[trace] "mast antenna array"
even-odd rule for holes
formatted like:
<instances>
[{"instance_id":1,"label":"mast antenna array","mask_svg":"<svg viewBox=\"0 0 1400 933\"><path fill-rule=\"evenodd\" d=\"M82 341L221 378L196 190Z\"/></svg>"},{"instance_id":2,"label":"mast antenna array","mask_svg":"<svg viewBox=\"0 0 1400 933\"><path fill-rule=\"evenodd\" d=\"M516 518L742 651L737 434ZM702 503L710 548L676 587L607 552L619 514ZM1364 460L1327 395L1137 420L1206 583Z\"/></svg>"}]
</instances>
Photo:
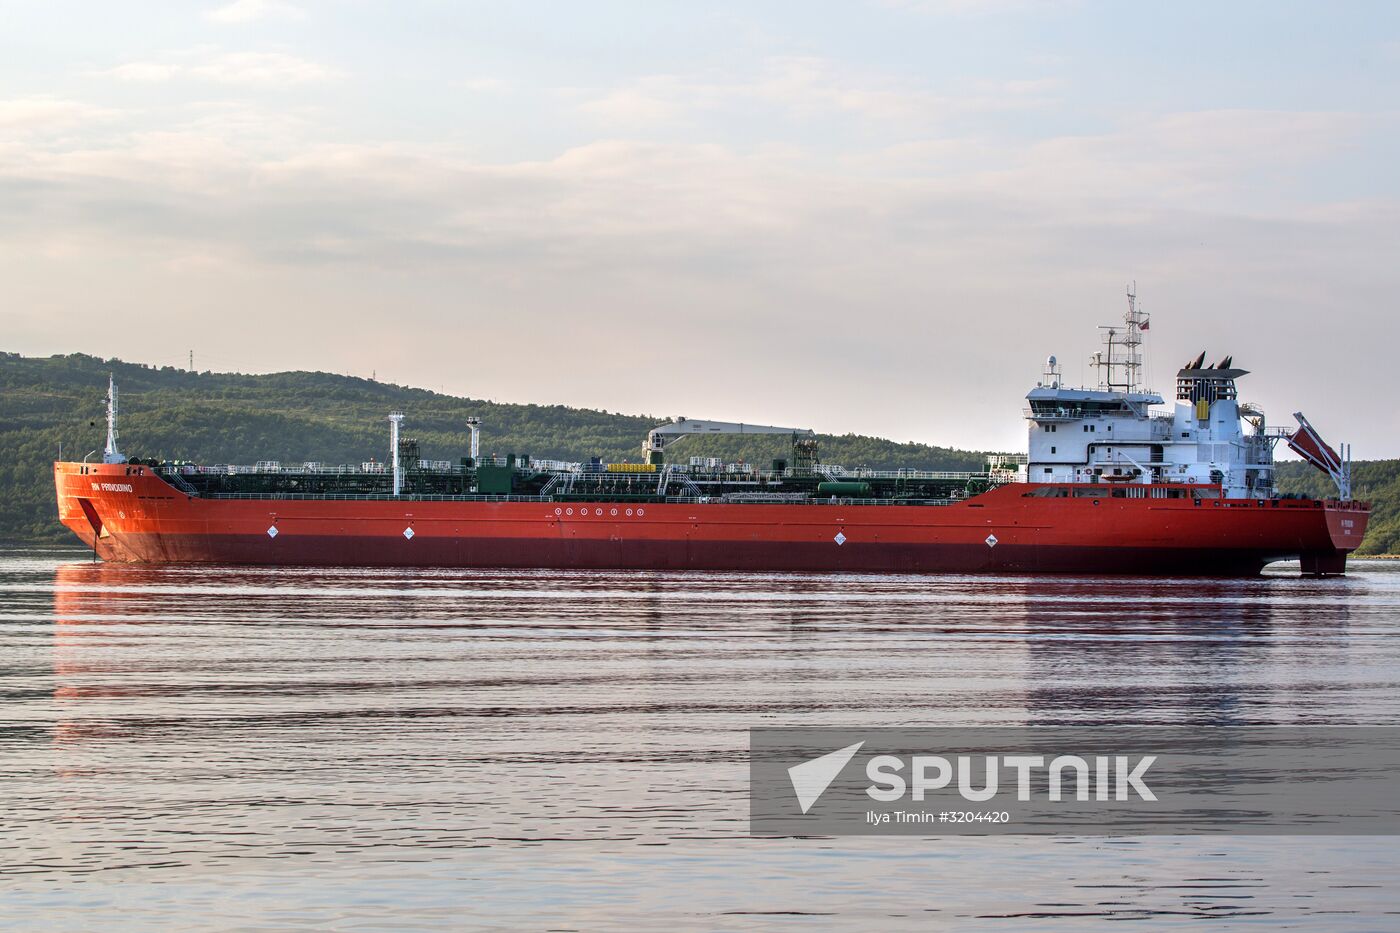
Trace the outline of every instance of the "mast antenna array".
<instances>
[{"instance_id":1,"label":"mast antenna array","mask_svg":"<svg viewBox=\"0 0 1400 933\"><path fill-rule=\"evenodd\" d=\"M1143 333L1150 328L1150 316L1138 304L1135 281L1126 288L1128 307L1121 325L1101 326L1105 349L1094 354L1090 363L1098 371L1098 387L1108 390L1120 390L1130 393L1140 391L1143 371Z\"/></svg>"}]
</instances>

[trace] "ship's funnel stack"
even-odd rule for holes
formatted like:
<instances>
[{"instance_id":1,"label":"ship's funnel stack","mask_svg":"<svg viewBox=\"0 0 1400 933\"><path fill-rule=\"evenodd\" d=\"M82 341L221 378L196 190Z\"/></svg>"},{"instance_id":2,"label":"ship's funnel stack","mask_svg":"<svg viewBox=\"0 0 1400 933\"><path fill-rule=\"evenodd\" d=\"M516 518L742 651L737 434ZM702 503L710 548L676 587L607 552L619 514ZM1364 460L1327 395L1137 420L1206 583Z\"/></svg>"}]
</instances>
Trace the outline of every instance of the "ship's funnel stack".
<instances>
[{"instance_id":1,"label":"ship's funnel stack","mask_svg":"<svg viewBox=\"0 0 1400 933\"><path fill-rule=\"evenodd\" d=\"M1197 358L1177 373L1176 400L1192 404L1197 422L1204 423L1210 419L1213 405L1217 402L1237 403L1236 379L1247 375L1247 371L1232 367L1232 357L1226 357L1216 366L1208 367L1204 366L1205 355L1204 350Z\"/></svg>"}]
</instances>

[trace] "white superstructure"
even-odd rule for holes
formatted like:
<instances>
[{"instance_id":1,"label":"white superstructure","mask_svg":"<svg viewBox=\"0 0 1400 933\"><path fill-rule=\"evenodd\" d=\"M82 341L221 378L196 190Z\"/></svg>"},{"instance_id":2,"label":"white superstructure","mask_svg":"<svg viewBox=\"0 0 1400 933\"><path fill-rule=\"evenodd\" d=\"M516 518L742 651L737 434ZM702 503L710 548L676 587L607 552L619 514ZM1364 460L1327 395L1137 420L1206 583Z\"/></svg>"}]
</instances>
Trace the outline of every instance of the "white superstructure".
<instances>
[{"instance_id":1,"label":"white superstructure","mask_svg":"<svg viewBox=\"0 0 1400 933\"><path fill-rule=\"evenodd\" d=\"M1049 358L1043 378L1028 395L1029 449L1025 478L1032 483L1202 484L1219 485L1228 498L1266 498L1273 494L1273 443L1283 435L1266 431L1263 412L1237 399L1236 380L1247 372L1233 367L1232 357L1206 367L1204 353L1178 372L1172 412L1153 410L1166 403L1160 395L1137 385L1142 369L1141 342L1150 320L1129 288L1129 308L1122 327L1103 328L1106 350L1095 354L1093 363L1100 376L1096 388L1065 387L1055 357Z\"/></svg>"}]
</instances>

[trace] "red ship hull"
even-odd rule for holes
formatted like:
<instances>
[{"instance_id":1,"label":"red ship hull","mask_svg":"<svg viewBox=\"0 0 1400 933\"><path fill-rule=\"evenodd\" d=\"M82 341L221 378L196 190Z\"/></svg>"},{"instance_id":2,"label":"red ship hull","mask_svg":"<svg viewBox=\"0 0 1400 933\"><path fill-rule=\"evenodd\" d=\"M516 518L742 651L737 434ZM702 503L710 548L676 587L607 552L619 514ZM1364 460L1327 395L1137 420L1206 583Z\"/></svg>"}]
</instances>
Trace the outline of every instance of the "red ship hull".
<instances>
[{"instance_id":1,"label":"red ship hull","mask_svg":"<svg viewBox=\"0 0 1400 933\"><path fill-rule=\"evenodd\" d=\"M376 499L224 499L187 496L142 466L57 462L54 467L60 520L104 560L139 562L206 562L261 565L423 566L665 570L974 572L1245 576L1258 574L1270 561L1301 560L1305 573L1341 574L1347 554L1360 545L1369 515L1368 504L1311 500L1240 500L1181 498L1035 497L1036 484L1008 484L961 503L942 506L744 503L653 503Z\"/></svg>"}]
</instances>

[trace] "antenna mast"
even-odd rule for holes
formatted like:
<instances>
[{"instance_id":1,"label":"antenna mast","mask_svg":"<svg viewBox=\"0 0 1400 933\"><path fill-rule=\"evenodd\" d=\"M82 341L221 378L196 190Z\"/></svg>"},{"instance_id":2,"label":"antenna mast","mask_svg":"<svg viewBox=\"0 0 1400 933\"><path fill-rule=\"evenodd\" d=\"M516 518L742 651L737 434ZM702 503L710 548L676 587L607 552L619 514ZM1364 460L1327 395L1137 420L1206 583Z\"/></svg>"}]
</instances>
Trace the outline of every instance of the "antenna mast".
<instances>
[{"instance_id":1,"label":"antenna mast","mask_svg":"<svg viewBox=\"0 0 1400 933\"><path fill-rule=\"evenodd\" d=\"M107 438L103 458L103 463L123 463L126 459L119 451L117 442L118 434L117 422L118 418L118 396L113 374L109 374L109 389L107 397Z\"/></svg>"},{"instance_id":2,"label":"antenna mast","mask_svg":"<svg viewBox=\"0 0 1400 933\"><path fill-rule=\"evenodd\" d=\"M1099 374L1099 387L1109 390L1120 390L1130 393L1140 391L1143 366L1143 332L1149 329L1150 316L1137 303L1136 285L1135 280L1127 289L1128 307L1122 328L1115 325L1102 327L1105 350L1096 353L1091 362Z\"/></svg>"}]
</instances>

